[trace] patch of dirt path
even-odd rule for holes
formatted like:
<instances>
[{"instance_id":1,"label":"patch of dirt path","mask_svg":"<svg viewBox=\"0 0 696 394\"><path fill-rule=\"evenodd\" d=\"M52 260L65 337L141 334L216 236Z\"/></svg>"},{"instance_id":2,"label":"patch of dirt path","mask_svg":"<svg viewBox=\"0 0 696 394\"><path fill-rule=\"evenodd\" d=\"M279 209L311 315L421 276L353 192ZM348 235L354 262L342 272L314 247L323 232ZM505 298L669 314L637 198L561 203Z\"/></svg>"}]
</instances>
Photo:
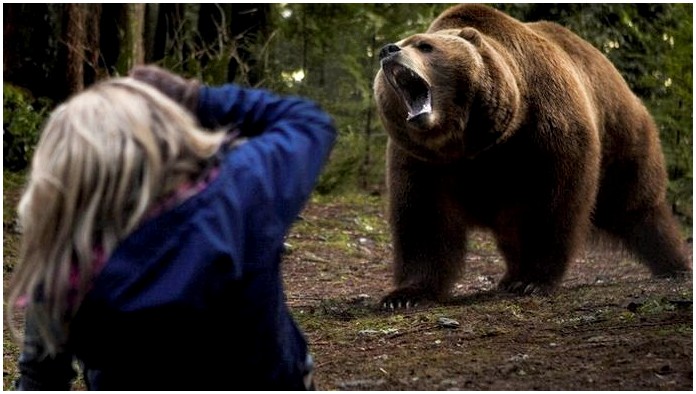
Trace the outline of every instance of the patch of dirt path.
<instances>
[{"instance_id":1,"label":"patch of dirt path","mask_svg":"<svg viewBox=\"0 0 696 394\"><path fill-rule=\"evenodd\" d=\"M693 285L691 279L678 281L653 279L646 268L623 255L600 250L587 252L571 266L559 291L551 297L518 297L496 292L495 285L504 273L504 264L488 234L476 233L471 241L466 270L457 284L452 301L444 305L424 305L406 311L388 312L379 309L379 301L391 288L389 235L383 212L383 200L357 196L332 200L313 199L289 236L284 271L288 303L308 339L317 364L316 383L320 390L693 390Z\"/></svg>"}]
</instances>

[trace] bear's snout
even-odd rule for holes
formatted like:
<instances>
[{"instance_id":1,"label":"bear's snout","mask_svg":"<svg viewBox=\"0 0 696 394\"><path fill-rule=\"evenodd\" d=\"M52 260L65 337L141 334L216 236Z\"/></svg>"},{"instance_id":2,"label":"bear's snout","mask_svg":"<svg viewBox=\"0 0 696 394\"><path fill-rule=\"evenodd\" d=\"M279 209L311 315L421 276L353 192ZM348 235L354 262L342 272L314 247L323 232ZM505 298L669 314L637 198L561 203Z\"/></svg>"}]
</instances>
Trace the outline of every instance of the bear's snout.
<instances>
[{"instance_id":1,"label":"bear's snout","mask_svg":"<svg viewBox=\"0 0 696 394\"><path fill-rule=\"evenodd\" d=\"M379 53L379 60L383 60L393 54L400 51L401 49L398 45L392 44L388 44L381 48L381 49Z\"/></svg>"}]
</instances>

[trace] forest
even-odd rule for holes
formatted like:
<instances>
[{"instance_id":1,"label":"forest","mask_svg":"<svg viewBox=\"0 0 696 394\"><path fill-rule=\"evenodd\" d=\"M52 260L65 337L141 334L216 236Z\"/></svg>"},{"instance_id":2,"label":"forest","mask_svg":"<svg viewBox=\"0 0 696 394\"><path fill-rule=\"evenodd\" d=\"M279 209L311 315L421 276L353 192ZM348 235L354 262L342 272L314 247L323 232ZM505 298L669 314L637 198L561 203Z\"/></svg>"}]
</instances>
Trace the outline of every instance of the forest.
<instances>
[{"instance_id":1,"label":"forest","mask_svg":"<svg viewBox=\"0 0 696 394\"><path fill-rule=\"evenodd\" d=\"M372 82L379 65L376 54L381 46L422 30L449 4L300 4L296 3L254 4L10 4L4 3L3 160L4 170L21 171L27 167L44 118L58 102L100 79L127 74L133 64L154 63L209 84L230 82L273 89L281 93L305 95L317 101L335 118L339 129L339 142L316 190L321 194L351 191L380 193L383 188L385 134L377 118L372 95ZM692 227L692 4L493 4L521 21L553 20L571 29L606 54L650 110L659 126L670 178L669 200L686 228Z\"/></svg>"},{"instance_id":2,"label":"forest","mask_svg":"<svg viewBox=\"0 0 696 394\"><path fill-rule=\"evenodd\" d=\"M495 290L506 268L492 236L476 232L469 238L465 270L455 285L450 302L396 311L383 310L379 301L391 287L393 248L385 210L385 152L387 136L377 116L372 90L380 47L424 30L449 4L375 3L310 4L292 3L236 4L115 4L3 3L3 284L6 292L19 261L22 230L16 213L33 153L46 117L58 103L102 79L127 75L132 66L148 62L209 84L236 83L314 99L335 118L339 138L314 193L284 241L283 278L287 305L307 339L316 364L315 379L318 390L493 390L500 391L523 390L693 390L693 280L654 279L646 267L625 254L592 246L573 260L556 295L517 297ZM651 112L658 126L669 174L668 200L682 227L689 259L693 260L692 222L693 168L693 103L692 98L693 4L491 4L522 21L552 20L574 31L606 55ZM3 390L12 390L20 374L18 362L21 348L3 325ZM80 377L73 382L72 390L87 389ZM22 313L9 318L20 325ZM198 366L201 359L184 361Z\"/></svg>"}]
</instances>

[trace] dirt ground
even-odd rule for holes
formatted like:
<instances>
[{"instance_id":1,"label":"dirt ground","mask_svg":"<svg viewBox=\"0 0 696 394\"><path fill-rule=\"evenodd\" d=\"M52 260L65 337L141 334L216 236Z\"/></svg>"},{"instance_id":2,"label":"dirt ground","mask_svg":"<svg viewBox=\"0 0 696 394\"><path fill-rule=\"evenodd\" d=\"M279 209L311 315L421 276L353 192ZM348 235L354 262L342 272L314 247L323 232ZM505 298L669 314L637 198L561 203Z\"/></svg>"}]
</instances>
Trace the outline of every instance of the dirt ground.
<instances>
[{"instance_id":1,"label":"dirt ground","mask_svg":"<svg viewBox=\"0 0 696 394\"><path fill-rule=\"evenodd\" d=\"M312 201L289 236L285 272L288 302L308 338L317 363L316 382L320 390L693 390L693 281L652 280L646 268L620 254L603 251L588 251L572 265L559 291L551 297L516 297L496 291L494 286L504 273L504 264L489 236L479 233L471 241L465 272L456 285L453 300L445 305L424 305L407 311L391 312L380 310L379 301L391 288L389 237L381 198L356 197L334 200ZM684 245L692 256L691 244Z\"/></svg>"},{"instance_id":2,"label":"dirt ground","mask_svg":"<svg viewBox=\"0 0 696 394\"><path fill-rule=\"evenodd\" d=\"M287 302L307 338L316 363L315 382L320 390L693 390L693 281L653 280L644 267L620 254L590 251L573 263L559 291L551 297L517 297L495 291L495 285L504 272L504 264L487 234L476 234L472 239L464 273L457 282L452 301L443 305L429 304L398 312L382 311L378 302L391 288L389 236L381 197L351 196L313 198L288 236L284 267ZM17 195L4 181L4 283L11 275L11 268L16 259L17 239L11 206ZM9 389L16 376L17 348L4 332L4 389ZM692 246L684 245L692 256Z\"/></svg>"}]
</instances>

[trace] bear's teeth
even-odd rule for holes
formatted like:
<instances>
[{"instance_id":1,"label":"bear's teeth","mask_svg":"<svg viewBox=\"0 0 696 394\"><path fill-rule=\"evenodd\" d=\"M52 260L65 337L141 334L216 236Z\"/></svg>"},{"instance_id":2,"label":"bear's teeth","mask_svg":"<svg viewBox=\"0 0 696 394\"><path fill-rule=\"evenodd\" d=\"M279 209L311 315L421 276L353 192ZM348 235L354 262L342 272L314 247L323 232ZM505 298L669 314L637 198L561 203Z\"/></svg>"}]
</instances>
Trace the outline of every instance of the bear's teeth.
<instances>
[{"instance_id":1,"label":"bear's teeth","mask_svg":"<svg viewBox=\"0 0 696 394\"><path fill-rule=\"evenodd\" d=\"M390 64L388 63L385 70L387 73L389 81L397 92L399 93L404 101L407 108L407 120L409 121L421 115L432 113L432 102L429 84L416 72L410 68L399 64Z\"/></svg>"},{"instance_id":2,"label":"bear's teeth","mask_svg":"<svg viewBox=\"0 0 696 394\"><path fill-rule=\"evenodd\" d=\"M430 114L432 111L431 105L428 103L418 110L409 111L407 120L410 120L420 115L426 114Z\"/></svg>"},{"instance_id":3,"label":"bear's teeth","mask_svg":"<svg viewBox=\"0 0 696 394\"><path fill-rule=\"evenodd\" d=\"M407 120L409 121L420 115L432 113L432 105L429 91L425 97L419 98L410 105L409 108Z\"/></svg>"}]
</instances>

